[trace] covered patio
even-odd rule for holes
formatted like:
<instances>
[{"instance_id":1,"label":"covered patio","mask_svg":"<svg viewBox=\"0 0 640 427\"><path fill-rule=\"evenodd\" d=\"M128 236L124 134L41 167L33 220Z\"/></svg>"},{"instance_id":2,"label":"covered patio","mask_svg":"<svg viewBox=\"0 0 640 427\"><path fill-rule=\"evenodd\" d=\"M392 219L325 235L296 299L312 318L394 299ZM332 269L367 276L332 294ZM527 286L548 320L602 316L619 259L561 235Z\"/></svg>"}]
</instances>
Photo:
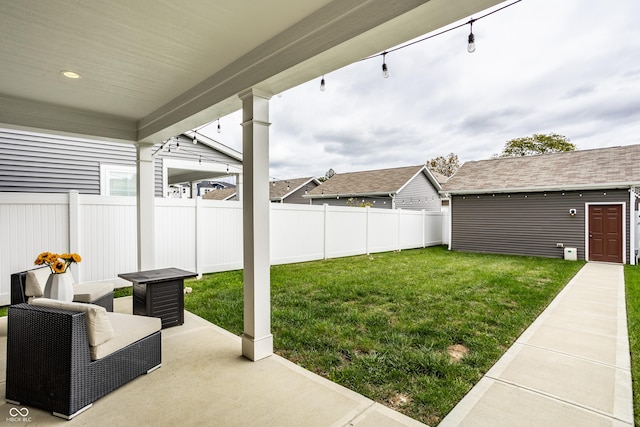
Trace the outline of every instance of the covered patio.
<instances>
[{"instance_id":1,"label":"covered patio","mask_svg":"<svg viewBox=\"0 0 640 427\"><path fill-rule=\"evenodd\" d=\"M80 425L102 426L147 425L161 426L178 425L259 426L346 426L418 426L422 424L335 383L303 369L281 357L274 355L255 364L239 355L240 338L186 311L185 322L182 326L165 329L162 333L162 368L134 380L95 402L91 408L70 421L53 416L48 411L5 403L6 353L6 323L0 325L0 393L2 400L0 411L7 418L13 418L11 408L30 411L25 417L30 425L46 426L63 425L67 426ZM114 299L115 312L131 313L131 297ZM24 421L23 413L18 416L21 425Z\"/></svg>"},{"instance_id":2,"label":"covered patio","mask_svg":"<svg viewBox=\"0 0 640 427\"><path fill-rule=\"evenodd\" d=\"M169 266L156 265L154 234L154 145L241 109L243 134L244 333L240 340L194 318L194 330L211 337L207 341L184 326L163 332L167 348L163 369L107 396L86 415L73 422L93 424L136 421L138 415L148 424L153 414L162 415L162 424L217 418L226 425L262 412L262 424L346 424L362 416L365 424L378 424L375 417L395 419L393 414L361 397L323 381L274 356L254 366L239 356L255 361L272 356L273 346L270 323L269 236L269 99L276 94L496 5L501 0L350 0L206 1L191 0L178 3L154 0L75 3L64 0L25 2L0 0L3 19L0 50L4 59L0 69L0 127L109 140L137 146L137 204L138 270L147 270ZM188 384L214 378L215 382L197 389ZM59 422L47 415L41 422Z\"/></svg>"}]
</instances>

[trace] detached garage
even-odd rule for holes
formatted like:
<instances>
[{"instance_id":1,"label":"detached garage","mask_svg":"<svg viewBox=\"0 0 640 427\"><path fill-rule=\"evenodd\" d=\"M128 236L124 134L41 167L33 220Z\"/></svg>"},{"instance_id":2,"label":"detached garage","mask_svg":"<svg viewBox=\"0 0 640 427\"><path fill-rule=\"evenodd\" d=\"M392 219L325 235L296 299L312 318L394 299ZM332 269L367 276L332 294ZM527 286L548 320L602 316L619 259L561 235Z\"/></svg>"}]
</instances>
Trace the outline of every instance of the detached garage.
<instances>
[{"instance_id":1,"label":"detached garage","mask_svg":"<svg viewBox=\"0 0 640 427\"><path fill-rule=\"evenodd\" d=\"M443 192L449 195L451 216L449 248L453 250L524 255L635 264L637 256L638 193L640 189L640 145L629 146L467 162L443 186Z\"/></svg>"}]
</instances>

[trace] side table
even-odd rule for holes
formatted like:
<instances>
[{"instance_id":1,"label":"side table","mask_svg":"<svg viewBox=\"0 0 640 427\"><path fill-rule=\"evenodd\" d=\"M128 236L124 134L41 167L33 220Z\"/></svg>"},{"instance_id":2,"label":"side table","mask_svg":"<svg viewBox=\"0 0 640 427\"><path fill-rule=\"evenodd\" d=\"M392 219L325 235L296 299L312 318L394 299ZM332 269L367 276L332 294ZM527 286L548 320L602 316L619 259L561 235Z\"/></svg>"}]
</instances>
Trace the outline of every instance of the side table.
<instances>
[{"instance_id":1,"label":"side table","mask_svg":"<svg viewBox=\"0 0 640 427\"><path fill-rule=\"evenodd\" d=\"M118 276L133 283L133 314L161 318L163 328L184 324L184 279L196 277L196 273L174 268L165 268L131 273L119 274Z\"/></svg>"}]
</instances>

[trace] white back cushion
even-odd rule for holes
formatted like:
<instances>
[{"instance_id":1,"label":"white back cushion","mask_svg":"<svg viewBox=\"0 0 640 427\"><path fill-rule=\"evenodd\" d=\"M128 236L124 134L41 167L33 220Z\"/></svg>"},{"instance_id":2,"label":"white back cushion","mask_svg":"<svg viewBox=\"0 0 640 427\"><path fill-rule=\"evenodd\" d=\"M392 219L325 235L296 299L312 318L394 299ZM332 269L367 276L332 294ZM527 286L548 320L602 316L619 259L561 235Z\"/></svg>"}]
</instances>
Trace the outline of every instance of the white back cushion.
<instances>
[{"instance_id":1,"label":"white back cushion","mask_svg":"<svg viewBox=\"0 0 640 427\"><path fill-rule=\"evenodd\" d=\"M32 305L85 313L89 345L92 346L97 346L109 340L114 337L114 332L104 307L92 304L62 301L45 298L35 298L30 303Z\"/></svg>"}]
</instances>

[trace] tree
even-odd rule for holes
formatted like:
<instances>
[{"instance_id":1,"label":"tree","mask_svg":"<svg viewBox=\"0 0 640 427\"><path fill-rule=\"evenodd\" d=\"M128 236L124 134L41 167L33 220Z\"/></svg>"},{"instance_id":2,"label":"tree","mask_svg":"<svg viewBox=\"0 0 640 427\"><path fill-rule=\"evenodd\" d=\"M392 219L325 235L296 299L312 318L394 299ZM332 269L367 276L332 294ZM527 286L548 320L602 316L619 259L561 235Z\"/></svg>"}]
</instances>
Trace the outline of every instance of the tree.
<instances>
[{"instance_id":1,"label":"tree","mask_svg":"<svg viewBox=\"0 0 640 427\"><path fill-rule=\"evenodd\" d=\"M331 168L325 173L325 176L316 178L321 182L324 182L329 179L335 175L335 171Z\"/></svg>"},{"instance_id":2,"label":"tree","mask_svg":"<svg viewBox=\"0 0 640 427\"><path fill-rule=\"evenodd\" d=\"M453 175L460 167L460 163L457 155L453 153L449 153L447 157L441 156L431 159L426 163L427 167L431 170L439 173L445 176L449 177Z\"/></svg>"},{"instance_id":3,"label":"tree","mask_svg":"<svg viewBox=\"0 0 640 427\"><path fill-rule=\"evenodd\" d=\"M531 136L516 138L507 142L501 154L493 157L515 157L549 153L560 152L575 151L577 147L565 136L554 133L549 134L534 134Z\"/></svg>"}]
</instances>

